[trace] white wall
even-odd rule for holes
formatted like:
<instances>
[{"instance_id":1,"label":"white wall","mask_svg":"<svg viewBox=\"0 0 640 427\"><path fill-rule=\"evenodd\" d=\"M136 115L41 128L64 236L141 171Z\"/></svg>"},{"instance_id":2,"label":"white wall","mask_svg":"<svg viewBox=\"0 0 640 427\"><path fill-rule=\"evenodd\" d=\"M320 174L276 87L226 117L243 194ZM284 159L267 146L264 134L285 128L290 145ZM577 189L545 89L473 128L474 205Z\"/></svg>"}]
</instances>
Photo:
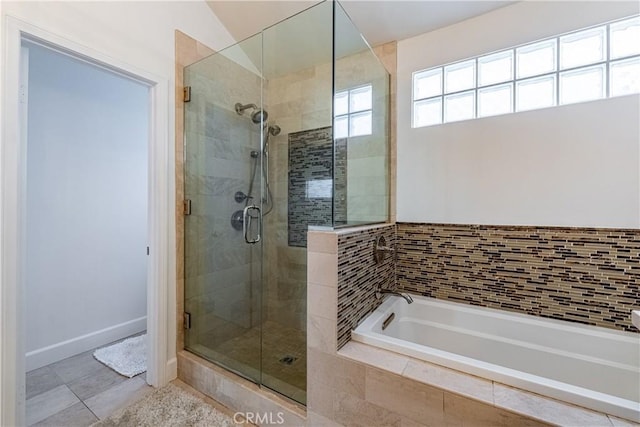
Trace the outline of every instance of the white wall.
<instances>
[{"instance_id":1,"label":"white wall","mask_svg":"<svg viewBox=\"0 0 640 427\"><path fill-rule=\"evenodd\" d=\"M175 69L174 31L178 29L216 50L221 49L233 43L233 39L203 1L149 2L47 2L1 1L0 25L5 26L5 17L9 15L110 57L117 61L154 74L169 81L168 91L173 94ZM168 345L167 357L175 370L175 338L175 320L173 316L176 304L175 287L175 227L171 225L168 246L171 252L168 256L169 293L166 297L168 314ZM169 135L174 135L174 99L170 96L166 111L162 112L159 119L166 124ZM169 205L174 206L174 173L170 172L167 193ZM173 148L168 153L168 163L171 171L175 162ZM0 61L4 61L6 47L3 43ZM174 212L169 212L171 224L175 223ZM0 63L0 78L3 78L4 65Z\"/></svg>"},{"instance_id":2,"label":"white wall","mask_svg":"<svg viewBox=\"0 0 640 427\"><path fill-rule=\"evenodd\" d=\"M34 369L89 349L146 329L147 223L147 154L149 113L149 88L142 84L36 45L29 45L26 239L26 333L27 369Z\"/></svg>"},{"instance_id":3,"label":"white wall","mask_svg":"<svg viewBox=\"0 0 640 427\"><path fill-rule=\"evenodd\" d=\"M398 42L398 142L397 221L421 222L628 227L640 227L640 158L639 99L637 95L415 129L411 129L411 72L452 62L637 13L638 2L608 2L520 2L454 25Z\"/></svg>"}]
</instances>

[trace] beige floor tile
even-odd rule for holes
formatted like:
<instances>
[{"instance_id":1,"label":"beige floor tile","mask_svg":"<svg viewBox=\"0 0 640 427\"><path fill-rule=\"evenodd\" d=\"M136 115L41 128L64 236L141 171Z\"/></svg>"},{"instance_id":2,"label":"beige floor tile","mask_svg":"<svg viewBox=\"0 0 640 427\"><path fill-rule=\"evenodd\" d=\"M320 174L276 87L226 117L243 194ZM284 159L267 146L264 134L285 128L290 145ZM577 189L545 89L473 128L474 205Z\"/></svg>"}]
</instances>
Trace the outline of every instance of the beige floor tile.
<instances>
[{"instance_id":1,"label":"beige floor tile","mask_svg":"<svg viewBox=\"0 0 640 427\"><path fill-rule=\"evenodd\" d=\"M78 398L73 393L66 385L62 385L31 398L26 401L26 424L30 426L47 418L80 402Z\"/></svg>"}]
</instances>

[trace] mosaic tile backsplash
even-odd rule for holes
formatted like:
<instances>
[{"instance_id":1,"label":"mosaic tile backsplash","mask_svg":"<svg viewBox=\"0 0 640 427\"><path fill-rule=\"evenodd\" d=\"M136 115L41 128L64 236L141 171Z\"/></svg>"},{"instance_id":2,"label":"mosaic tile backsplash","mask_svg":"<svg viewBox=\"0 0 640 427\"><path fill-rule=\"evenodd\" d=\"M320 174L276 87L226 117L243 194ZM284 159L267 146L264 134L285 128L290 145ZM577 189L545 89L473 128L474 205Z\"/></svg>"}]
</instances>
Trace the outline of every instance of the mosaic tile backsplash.
<instances>
[{"instance_id":1,"label":"mosaic tile backsplash","mask_svg":"<svg viewBox=\"0 0 640 427\"><path fill-rule=\"evenodd\" d=\"M392 290L395 285L395 264L392 256L387 255L381 264L375 264L373 253L375 238L380 235L384 236L388 245L395 246L395 225L388 225L364 230L338 234L338 350L350 340L350 331L355 328L360 321L379 306L381 301L376 299L375 292L379 286Z\"/></svg>"},{"instance_id":2,"label":"mosaic tile backsplash","mask_svg":"<svg viewBox=\"0 0 640 427\"><path fill-rule=\"evenodd\" d=\"M334 180L333 159L334 155L332 133L332 126L298 132L289 134L289 151L288 160L289 164L288 189L288 240L289 246L306 247L307 231L309 225L328 226L333 225L333 210ZM347 162L346 139L336 140L336 161L335 178L336 216L338 220L343 217L346 219L346 184Z\"/></svg>"},{"instance_id":3,"label":"mosaic tile backsplash","mask_svg":"<svg viewBox=\"0 0 640 427\"><path fill-rule=\"evenodd\" d=\"M470 304L622 330L638 332L632 325L630 319L631 309L640 307L640 230L599 229L510 226L458 225L397 223L397 280L399 289L432 297ZM341 252L345 258L338 258L344 263L350 254Z\"/></svg>"}]
</instances>

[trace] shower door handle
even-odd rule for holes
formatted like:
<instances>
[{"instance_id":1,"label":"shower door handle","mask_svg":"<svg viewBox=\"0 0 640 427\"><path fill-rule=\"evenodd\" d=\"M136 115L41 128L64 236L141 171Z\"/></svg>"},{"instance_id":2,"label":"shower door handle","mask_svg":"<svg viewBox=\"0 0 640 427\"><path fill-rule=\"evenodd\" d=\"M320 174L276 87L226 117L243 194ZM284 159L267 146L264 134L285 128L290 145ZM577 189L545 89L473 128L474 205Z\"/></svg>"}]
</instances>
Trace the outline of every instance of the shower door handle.
<instances>
[{"instance_id":1,"label":"shower door handle","mask_svg":"<svg viewBox=\"0 0 640 427\"><path fill-rule=\"evenodd\" d=\"M261 238L262 226L262 220L261 211L259 207L255 205L249 205L244 208L243 213L243 231L245 242L249 244L254 244L260 242ZM253 240L248 236L251 230L252 220L254 218L250 213L250 211L256 211L257 213L258 225L258 231L256 236Z\"/></svg>"}]
</instances>

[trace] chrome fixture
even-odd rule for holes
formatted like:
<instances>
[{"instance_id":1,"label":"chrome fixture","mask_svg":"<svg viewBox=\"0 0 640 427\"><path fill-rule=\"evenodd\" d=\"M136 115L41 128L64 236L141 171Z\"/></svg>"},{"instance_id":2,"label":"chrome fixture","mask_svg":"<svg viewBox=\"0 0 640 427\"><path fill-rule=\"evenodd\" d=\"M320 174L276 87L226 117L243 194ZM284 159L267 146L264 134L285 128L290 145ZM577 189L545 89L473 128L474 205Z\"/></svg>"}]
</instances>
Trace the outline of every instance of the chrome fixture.
<instances>
[{"instance_id":1,"label":"chrome fixture","mask_svg":"<svg viewBox=\"0 0 640 427\"><path fill-rule=\"evenodd\" d=\"M240 103L235 103L235 109L236 113L243 116L244 110L251 109L256 110L251 114L251 119L254 123L259 124L267 121L268 115L267 111L261 109L255 104L246 104L244 105Z\"/></svg>"},{"instance_id":2,"label":"chrome fixture","mask_svg":"<svg viewBox=\"0 0 640 427\"><path fill-rule=\"evenodd\" d=\"M395 313L391 313L383 322L382 327L383 332L395 318Z\"/></svg>"},{"instance_id":3,"label":"chrome fixture","mask_svg":"<svg viewBox=\"0 0 640 427\"><path fill-rule=\"evenodd\" d=\"M268 128L268 133L274 136L276 136L280 134L281 130L281 128L277 125L270 125Z\"/></svg>"},{"instance_id":4,"label":"chrome fixture","mask_svg":"<svg viewBox=\"0 0 640 427\"><path fill-rule=\"evenodd\" d=\"M395 254L396 253L395 249L386 245L386 240L384 236L378 236L375 241L374 246L374 258L377 265L383 262L387 253Z\"/></svg>"},{"instance_id":5,"label":"chrome fixture","mask_svg":"<svg viewBox=\"0 0 640 427\"><path fill-rule=\"evenodd\" d=\"M270 187L269 178L269 137L280 135L281 129L277 124L269 125L267 122L268 115L267 111L260 108L255 104L246 104L236 103L234 107L237 114L243 115L246 110L251 109L255 111L251 114L251 121L256 124L262 124L263 137L264 139L262 154L262 171L266 192L261 201L260 207L256 205L255 199L253 193L255 180L261 153L253 149L250 153L253 165L249 187L247 193L238 190L234 195L234 200L238 203L245 203L244 209L233 212L231 219L231 226L236 230L243 231L244 238L246 243L253 244L257 243L261 240L262 226L262 218L271 212L273 205L273 199ZM253 232L252 223L257 219L258 223L258 230L256 237L248 237ZM264 212L260 210L263 208Z\"/></svg>"},{"instance_id":6,"label":"chrome fixture","mask_svg":"<svg viewBox=\"0 0 640 427\"><path fill-rule=\"evenodd\" d=\"M281 133L281 129L279 125L267 123L268 111L261 109L255 104L246 104L236 103L234 107L237 114L243 115L245 110L250 109L256 110L251 115L252 122L256 124L263 124L263 136L264 140L262 153L263 157L262 168L266 193L262 198L262 206L264 209L263 216L269 215L273 207L273 203L269 180L269 142L270 136L276 136ZM248 191L243 199L239 201L236 193L236 201L240 203L245 200L245 207L249 205L250 201L254 199L253 192L260 151L252 150L249 155L253 161L253 165L249 187ZM235 230L240 230L240 225L236 222L234 226ZM234 212L232 219L232 224L234 224L234 219L238 213Z\"/></svg>"},{"instance_id":7,"label":"chrome fixture","mask_svg":"<svg viewBox=\"0 0 640 427\"><path fill-rule=\"evenodd\" d=\"M234 199L237 203L241 203L251 197L241 191L237 191L234 195Z\"/></svg>"},{"instance_id":8,"label":"chrome fixture","mask_svg":"<svg viewBox=\"0 0 640 427\"><path fill-rule=\"evenodd\" d=\"M261 209L257 206L253 205L249 205L244 208L243 213L243 219L242 223L245 242L249 244L254 244L260 242L261 238L262 230L262 220ZM256 219L258 223L258 227L257 234L252 238L249 237L250 232L251 234L252 224L254 219ZM257 214L254 216L251 214L253 213Z\"/></svg>"},{"instance_id":9,"label":"chrome fixture","mask_svg":"<svg viewBox=\"0 0 640 427\"><path fill-rule=\"evenodd\" d=\"M378 299L382 299L385 293L386 294L390 294L402 297L406 300L408 304L411 304L413 301L412 297L408 294L404 294L399 292L388 289L383 289L380 286L376 292L376 298Z\"/></svg>"},{"instance_id":10,"label":"chrome fixture","mask_svg":"<svg viewBox=\"0 0 640 427\"><path fill-rule=\"evenodd\" d=\"M243 210L237 210L232 214L230 222L232 227L232 228L238 231L244 230L243 229L244 219L243 214L244 214Z\"/></svg>"}]
</instances>

